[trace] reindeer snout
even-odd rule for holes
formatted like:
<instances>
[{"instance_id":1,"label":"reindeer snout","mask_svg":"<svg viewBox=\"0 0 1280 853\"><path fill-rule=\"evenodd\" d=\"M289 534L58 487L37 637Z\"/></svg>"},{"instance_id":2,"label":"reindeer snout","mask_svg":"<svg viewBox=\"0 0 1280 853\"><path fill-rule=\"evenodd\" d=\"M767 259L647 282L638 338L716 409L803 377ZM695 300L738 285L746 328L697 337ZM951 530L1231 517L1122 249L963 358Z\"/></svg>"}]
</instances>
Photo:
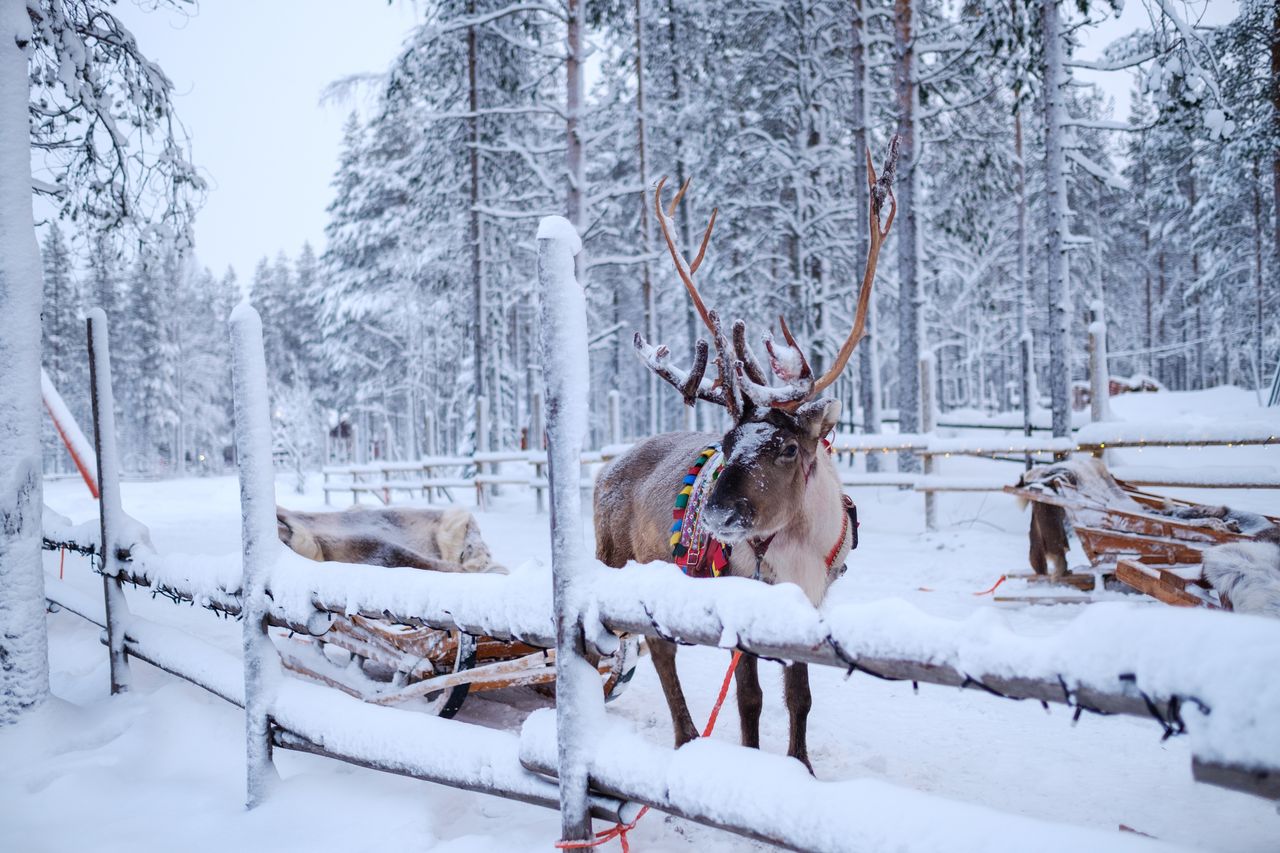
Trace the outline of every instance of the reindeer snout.
<instances>
[{"instance_id":1,"label":"reindeer snout","mask_svg":"<svg viewBox=\"0 0 1280 853\"><path fill-rule=\"evenodd\" d=\"M744 537L746 533L752 529L755 521L756 511L750 500L745 497L739 496L721 500L713 499L709 501L705 511L709 528L715 536L723 541L735 541Z\"/></svg>"}]
</instances>

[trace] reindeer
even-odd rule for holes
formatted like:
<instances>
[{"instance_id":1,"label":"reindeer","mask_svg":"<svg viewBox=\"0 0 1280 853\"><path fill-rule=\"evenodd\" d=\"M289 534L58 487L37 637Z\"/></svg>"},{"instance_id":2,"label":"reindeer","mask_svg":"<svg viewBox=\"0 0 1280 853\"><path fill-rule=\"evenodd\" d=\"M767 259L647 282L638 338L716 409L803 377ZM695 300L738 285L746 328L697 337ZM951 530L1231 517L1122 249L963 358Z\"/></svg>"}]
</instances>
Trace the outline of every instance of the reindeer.
<instances>
[{"instance_id":1,"label":"reindeer","mask_svg":"<svg viewBox=\"0 0 1280 853\"><path fill-rule=\"evenodd\" d=\"M897 213L892 188L899 140L893 138L882 177L877 177L868 151L870 245L853 325L829 370L817 378L782 317L780 323L784 345L764 335L769 365L779 384L771 384L746 340L745 322L735 321L729 341L716 311L707 309L693 280L703 259L717 218L714 210L693 263L688 263L672 238L670 221L690 184L686 182L664 212L661 180L655 194L656 215L676 270L713 341L718 380L704 380L709 354L707 341L696 341L692 367L687 373L671 363L666 345L652 346L637 332L634 346L647 367L678 390L688 406L699 399L726 408L733 425L720 439L724 464L702 508L702 521L728 554L724 573L776 583L793 582L818 607L856 540L857 531L824 438L836 425L842 404L822 394L843 371L864 331L879 251ZM598 559L616 569L630 562L671 561L673 499L682 489L690 465L716 436L678 431L644 439L603 470L595 489L594 516ZM676 671L676 643L651 637L648 643L671 713L677 749L697 736ZM792 663L785 666L784 688L790 719L789 754L812 771L806 744L807 715L812 705L806 663ZM762 700L756 656L745 654L735 669L742 744L758 748ZM890 205L882 228L881 213L887 199Z\"/></svg>"}]
</instances>

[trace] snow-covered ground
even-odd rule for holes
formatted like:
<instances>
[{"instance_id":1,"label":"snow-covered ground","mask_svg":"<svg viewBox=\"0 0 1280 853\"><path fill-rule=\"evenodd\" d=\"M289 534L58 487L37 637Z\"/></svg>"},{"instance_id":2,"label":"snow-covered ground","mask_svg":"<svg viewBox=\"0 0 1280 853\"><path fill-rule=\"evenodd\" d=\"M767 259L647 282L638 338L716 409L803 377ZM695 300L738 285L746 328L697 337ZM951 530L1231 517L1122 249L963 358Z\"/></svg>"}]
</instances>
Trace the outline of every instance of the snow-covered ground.
<instances>
[{"instance_id":1,"label":"snow-covered ground","mask_svg":"<svg viewBox=\"0 0 1280 853\"><path fill-rule=\"evenodd\" d=\"M133 693L108 697L107 657L95 628L68 613L48 617L55 701L17 726L0 732L0 851L279 850L341 849L348 844L432 851L549 850L558 833L558 816L550 811L285 751L276 756L284 780L264 807L243 811L243 715L239 710L184 682L135 661ZM890 683L813 666L814 709L810 719L810 754L819 779L869 778L1033 818L1118 831L1121 824L1176 844L1212 850L1269 851L1280 849L1280 814L1263 800L1192 782L1187 739L1162 740L1153 721L1085 715L1073 726L1070 711L946 688ZM977 493L941 496L941 531L924 532L921 495L890 489L859 489L861 544L829 596L832 603L902 599L930 613L958 617L980 608L998 608L1013 626L1046 629L1079 613L1080 605L1005 606L972 594L1025 565L1027 517L1007 495ZM147 524L160 553L237 554L240 523L236 480L223 477L123 484L126 510ZM1219 388L1210 392L1119 397L1112 404L1118 418L1186 424L1280 419L1280 410L1259 410L1253 393ZM547 522L524 491L510 489L477 517L497 560L511 566L549 558ZM734 850L759 847L737 837L653 812L630 836L641 851ZM609 710L654 743L670 743L670 722L654 670L643 660L631 687ZM239 627L202 610L129 591L130 606L145 617L183 629L233 652L239 649ZM1280 447L1121 451L1127 464L1280 467ZM528 713L549 703L530 690L472 695L459 716L474 723L516 730ZM728 660L727 652L686 647L679 660L694 719L705 719ZM787 728L778 666L765 663L764 748L785 753ZM92 517L96 508L81 483L65 480L47 483L46 503L76 521ZM83 558L69 555L60 581L57 555L46 555L47 579L100 595L101 583ZM1276 514L1277 493L1205 491L1184 496ZM943 463L944 474L1017 474L1008 463L952 458ZM291 494L291 477L278 478L279 502L302 510L324 507L316 477L306 495ZM737 714L729 701L714 738L736 741ZM991 850L1019 849L1016 837L995 838Z\"/></svg>"}]
</instances>

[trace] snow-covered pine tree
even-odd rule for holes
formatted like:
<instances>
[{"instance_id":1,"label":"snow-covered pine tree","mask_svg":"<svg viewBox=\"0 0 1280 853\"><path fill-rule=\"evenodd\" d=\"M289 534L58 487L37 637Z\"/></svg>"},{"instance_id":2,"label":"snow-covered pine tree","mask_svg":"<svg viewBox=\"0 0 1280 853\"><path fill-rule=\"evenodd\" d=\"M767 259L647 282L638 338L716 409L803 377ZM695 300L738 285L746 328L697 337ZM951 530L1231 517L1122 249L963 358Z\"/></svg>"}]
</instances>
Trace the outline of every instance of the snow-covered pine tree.
<instances>
[{"instance_id":1,"label":"snow-covered pine tree","mask_svg":"<svg viewBox=\"0 0 1280 853\"><path fill-rule=\"evenodd\" d=\"M187 269L178 277L176 297L173 301L175 412L176 416L174 470L180 475L187 472L208 473L222 470L222 449L231 443L231 421L228 415L230 356L226 322L229 309L222 304L221 286L211 271Z\"/></svg>"},{"instance_id":2,"label":"snow-covered pine tree","mask_svg":"<svg viewBox=\"0 0 1280 853\"><path fill-rule=\"evenodd\" d=\"M87 424L87 366L82 302L79 279L74 274L71 255L60 227L55 221L47 228L42 249L44 290L41 307L42 359L44 369L79 423ZM56 431L45 429L45 460L52 465L48 470L69 471L69 458Z\"/></svg>"},{"instance_id":3,"label":"snow-covered pine tree","mask_svg":"<svg viewBox=\"0 0 1280 853\"><path fill-rule=\"evenodd\" d=\"M0 420L6 427L0 438L0 661L0 725L11 723L25 710L43 701L49 691L41 565L40 392L40 261L31 204L32 189L55 200L65 221L113 225L166 221L172 231L182 233L202 183L186 159L183 136L169 105L171 85L158 66L144 58L131 34L111 12L108 0L5 0L0 3L0 248ZM42 181L32 179L33 149L42 166Z\"/></svg>"}]
</instances>

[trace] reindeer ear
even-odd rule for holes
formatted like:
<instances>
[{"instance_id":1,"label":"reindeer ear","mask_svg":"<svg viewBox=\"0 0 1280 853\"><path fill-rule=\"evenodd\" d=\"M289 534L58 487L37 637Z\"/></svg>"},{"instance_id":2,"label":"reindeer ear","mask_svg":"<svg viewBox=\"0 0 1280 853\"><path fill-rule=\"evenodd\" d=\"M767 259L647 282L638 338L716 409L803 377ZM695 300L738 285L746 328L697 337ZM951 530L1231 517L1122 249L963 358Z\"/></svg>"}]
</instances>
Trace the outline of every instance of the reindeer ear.
<instances>
[{"instance_id":1,"label":"reindeer ear","mask_svg":"<svg viewBox=\"0 0 1280 853\"><path fill-rule=\"evenodd\" d=\"M842 405L840 401L832 398L822 398L801 405L796 411L795 416L802 433L815 440L824 437L834 429L836 425L842 410Z\"/></svg>"}]
</instances>

